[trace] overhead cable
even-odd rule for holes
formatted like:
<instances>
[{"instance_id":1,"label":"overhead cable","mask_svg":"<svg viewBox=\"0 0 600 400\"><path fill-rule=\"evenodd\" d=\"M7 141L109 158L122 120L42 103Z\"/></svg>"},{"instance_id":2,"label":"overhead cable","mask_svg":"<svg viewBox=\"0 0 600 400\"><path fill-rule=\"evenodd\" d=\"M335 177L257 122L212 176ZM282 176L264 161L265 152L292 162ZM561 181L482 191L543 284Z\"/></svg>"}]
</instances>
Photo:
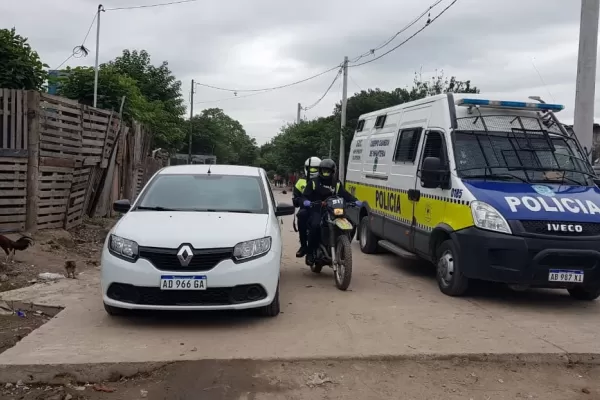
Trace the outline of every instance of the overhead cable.
<instances>
[{"instance_id":1,"label":"overhead cable","mask_svg":"<svg viewBox=\"0 0 600 400\"><path fill-rule=\"evenodd\" d=\"M95 12L94 17L82 42L82 44L74 47L71 53L62 63L57 66L54 70L58 70L68 61L72 58L81 58L86 57L89 53L89 49L85 48L85 43L88 37L95 22L98 14L99 13Z\"/></svg>"},{"instance_id":2,"label":"overhead cable","mask_svg":"<svg viewBox=\"0 0 600 400\"><path fill-rule=\"evenodd\" d=\"M425 25L406 39L402 42L385 52L374 58L364 62L356 64L350 65L348 67L356 67L368 64L377 60L391 53L405 44L412 39L429 26L440 17L449 9L455 4L456 4L458 0L454 0L445 8L433 19L429 19Z\"/></svg>"},{"instance_id":3,"label":"overhead cable","mask_svg":"<svg viewBox=\"0 0 600 400\"><path fill-rule=\"evenodd\" d=\"M180 1L175 1L163 3L151 4L147 5L129 6L121 7L107 8L104 10L108 11L127 10L133 9L150 8L166 6L175 5L179 4L195 2L200 1L198 0L178 0Z\"/></svg>"},{"instance_id":4,"label":"overhead cable","mask_svg":"<svg viewBox=\"0 0 600 400\"><path fill-rule=\"evenodd\" d=\"M315 102L309 106L303 108L304 111L308 111L310 110L319 104L329 92L342 73L343 69L341 68L340 68L337 73L333 80L329 86L320 98Z\"/></svg>"}]
</instances>

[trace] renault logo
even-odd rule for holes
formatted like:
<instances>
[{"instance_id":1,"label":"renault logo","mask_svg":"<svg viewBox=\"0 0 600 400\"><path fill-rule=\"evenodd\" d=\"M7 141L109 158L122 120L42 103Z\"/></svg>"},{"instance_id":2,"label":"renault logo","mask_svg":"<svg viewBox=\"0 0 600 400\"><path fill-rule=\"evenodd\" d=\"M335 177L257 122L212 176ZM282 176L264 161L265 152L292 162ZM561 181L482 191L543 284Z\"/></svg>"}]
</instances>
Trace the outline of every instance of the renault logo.
<instances>
[{"instance_id":1,"label":"renault logo","mask_svg":"<svg viewBox=\"0 0 600 400\"><path fill-rule=\"evenodd\" d=\"M177 257L180 262L181 266L185 267L188 266L191 261L193 257L193 252L190 246L186 245L185 245L180 248L180 249L177 254Z\"/></svg>"}]
</instances>

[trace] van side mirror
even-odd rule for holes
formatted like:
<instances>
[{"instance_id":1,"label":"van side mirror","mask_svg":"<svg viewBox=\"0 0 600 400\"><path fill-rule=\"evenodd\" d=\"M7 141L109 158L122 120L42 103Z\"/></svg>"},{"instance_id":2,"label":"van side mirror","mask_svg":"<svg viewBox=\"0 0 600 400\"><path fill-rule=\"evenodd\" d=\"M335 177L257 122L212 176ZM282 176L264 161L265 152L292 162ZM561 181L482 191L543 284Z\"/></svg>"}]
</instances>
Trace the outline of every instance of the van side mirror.
<instances>
[{"instance_id":1,"label":"van side mirror","mask_svg":"<svg viewBox=\"0 0 600 400\"><path fill-rule=\"evenodd\" d=\"M443 189L450 189L450 175L449 166L442 164L441 158L435 157L428 157L423 160L421 172L421 181L423 188L429 188L434 189L440 187Z\"/></svg>"},{"instance_id":2,"label":"van side mirror","mask_svg":"<svg viewBox=\"0 0 600 400\"><path fill-rule=\"evenodd\" d=\"M131 206L130 200L126 199L122 199L120 200L116 200L113 204L113 209L115 212L126 213L130 210Z\"/></svg>"}]
</instances>

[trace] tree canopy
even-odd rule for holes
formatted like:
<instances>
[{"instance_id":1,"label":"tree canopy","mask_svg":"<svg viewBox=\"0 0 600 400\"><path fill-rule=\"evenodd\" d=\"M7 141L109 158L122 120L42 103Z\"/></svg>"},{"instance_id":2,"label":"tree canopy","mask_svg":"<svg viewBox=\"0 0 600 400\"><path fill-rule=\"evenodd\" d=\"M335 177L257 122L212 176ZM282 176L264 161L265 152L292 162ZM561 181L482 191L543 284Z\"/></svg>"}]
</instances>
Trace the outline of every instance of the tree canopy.
<instances>
[{"instance_id":1,"label":"tree canopy","mask_svg":"<svg viewBox=\"0 0 600 400\"><path fill-rule=\"evenodd\" d=\"M216 108L204 109L199 115L195 115L191 121L194 134L192 138L192 153L209 154L216 155L218 163L242 165L254 165L258 157L258 148L255 139L248 136L241 123L225 114L222 109ZM187 153L187 143L180 149L182 153ZM185 129L189 130L189 126Z\"/></svg>"},{"instance_id":2,"label":"tree canopy","mask_svg":"<svg viewBox=\"0 0 600 400\"><path fill-rule=\"evenodd\" d=\"M0 29L0 58L1 62L0 75L0 88L28 90L41 90L47 79L47 73L44 68L48 68L48 65L42 63L37 52L32 49L28 42L28 39L17 34L14 28L10 29Z\"/></svg>"},{"instance_id":3,"label":"tree canopy","mask_svg":"<svg viewBox=\"0 0 600 400\"><path fill-rule=\"evenodd\" d=\"M302 121L298 124L290 124L282 127L278 135L259 149L258 164L268 171L281 173L300 171L305 160L311 156L328 157L331 142L333 160L339 160L339 146L341 107L341 102L335 105L332 115L325 118L319 118L309 121ZM364 90L351 96L347 102L347 120L344 135L346 147L346 160L348 155L352 138L360 115L381 109L420 99L428 96L450 92L457 93L479 93L479 89L471 84L470 80L464 81L457 80L454 76L447 78L441 70L430 79L424 79L421 74L415 74L412 89L398 88L391 91L386 91L379 88Z\"/></svg>"}]
</instances>

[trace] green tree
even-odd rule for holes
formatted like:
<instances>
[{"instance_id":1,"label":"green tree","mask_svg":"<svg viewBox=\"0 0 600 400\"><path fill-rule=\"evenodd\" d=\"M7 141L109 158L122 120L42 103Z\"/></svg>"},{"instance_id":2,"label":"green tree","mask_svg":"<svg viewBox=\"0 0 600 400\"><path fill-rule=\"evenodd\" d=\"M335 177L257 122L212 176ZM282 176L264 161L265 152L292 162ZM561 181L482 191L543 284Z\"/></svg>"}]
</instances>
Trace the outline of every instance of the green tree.
<instances>
[{"instance_id":1,"label":"green tree","mask_svg":"<svg viewBox=\"0 0 600 400\"><path fill-rule=\"evenodd\" d=\"M131 51L127 49L123 51L122 55L107 64L121 74L129 76L135 80L141 92L148 101L158 101L162 102L164 108L167 113L175 117L179 117L183 115L185 111L184 102L181 92L181 82L177 80L168 66L168 62L164 61L157 67L152 65L150 55L144 50L139 51L135 50Z\"/></svg>"},{"instance_id":2,"label":"green tree","mask_svg":"<svg viewBox=\"0 0 600 400\"><path fill-rule=\"evenodd\" d=\"M122 56L108 63L101 65L99 71L98 98L97 105L101 108L119 110L122 96L126 96L124 115L127 121L135 120L145 125L153 135L153 147L159 147L170 151L174 151L180 148L185 139L184 122L182 116L184 108L180 90L181 83L174 78L165 61L158 67L151 66L148 52L130 52L126 49ZM93 105L94 72L92 68L79 67L74 69L67 68L67 77L60 80L59 95L78 100L84 104Z\"/></svg>"},{"instance_id":3,"label":"green tree","mask_svg":"<svg viewBox=\"0 0 600 400\"><path fill-rule=\"evenodd\" d=\"M37 52L33 50L27 41L29 40L17 34L15 28L9 29L0 29L0 87L12 89L35 90L41 90L47 78L47 72L43 69L49 66L42 63Z\"/></svg>"},{"instance_id":4,"label":"green tree","mask_svg":"<svg viewBox=\"0 0 600 400\"><path fill-rule=\"evenodd\" d=\"M253 165L257 162L259 155L258 147L254 138L249 137L241 124L224 113L222 109L216 108L204 109L199 115L195 115L191 121L193 129L192 146L192 153L197 154L211 154L216 155L218 163L245 165ZM187 153L187 143L180 148L181 152ZM189 121L187 122L186 132L189 132Z\"/></svg>"}]
</instances>

